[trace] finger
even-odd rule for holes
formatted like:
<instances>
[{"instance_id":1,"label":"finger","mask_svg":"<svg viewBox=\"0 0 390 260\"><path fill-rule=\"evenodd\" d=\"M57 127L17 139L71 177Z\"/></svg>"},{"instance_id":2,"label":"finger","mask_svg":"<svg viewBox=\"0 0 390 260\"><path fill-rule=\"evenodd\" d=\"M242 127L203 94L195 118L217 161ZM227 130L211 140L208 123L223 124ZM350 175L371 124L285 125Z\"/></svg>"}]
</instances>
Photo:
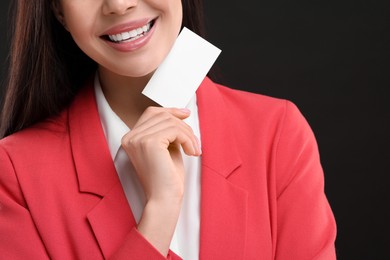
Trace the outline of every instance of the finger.
<instances>
[{"instance_id":1,"label":"finger","mask_svg":"<svg viewBox=\"0 0 390 260\"><path fill-rule=\"evenodd\" d=\"M141 124L134 128L133 128L132 132L137 133L144 133L150 131L154 131L151 129L156 128L155 132L156 131L158 131L170 125L179 127L184 131L186 131L189 135L194 133L191 127L185 122L175 117L168 113L163 113L165 114L153 117L152 117L145 121Z\"/></svg>"},{"instance_id":2,"label":"finger","mask_svg":"<svg viewBox=\"0 0 390 260\"><path fill-rule=\"evenodd\" d=\"M143 131L137 131L131 132L126 136L122 140L124 148L129 145L134 149L153 149L158 148L167 149L172 144L178 144L182 146L184 152L189 155L200 155L200 151L196 137L188 126L183 128L183 124L178 125L168 124L160 124L153 127L148 128Z\"/></svg>"},{"instance_id":3,"label":"finger","mask_svg":"<svg viewBox=\"0 0 390 260\"><path fill-rule=\"evenodd\" d=\"M149 131L154 131L154 132L161 131L165 126L170 124L172 125L176 125L184 131L192 138L194 147L197 153L193 155L200 155L201 153L200 144L199 139L195 136L191 127L186 123L180 119L174 116L166 110L161 111L161 109L151 109L158 113L153 115L138 125L131 131L133 135L138 133L149 134L153 134ZM172 111L176 111L178 109L169 109ZM185 113L188 113L188 110L184 110ZM154 130L152 129L155 127L157 128Z\"/></svg>"},{"instance_id":4,"label":"finger","mask_svg":"<svg viewBox=\"0 0 390 260\"><path fill-rule=\"evenodd\" d=\"M166 138L166 143L164 144L169 146L167 148L172 145L180 145L183 149L184 153L188 155L200 155L199 152L198 144L195 136L192 131L189 133L185 131L182 131L182 129L172 126L168 126L168 127L159 131L160 134Z\"/></svg>"},{"instance_id":5,"label":"finger","mask_svg":"<svg viewBox=\"0 0 390 260\"><path fill-rule=\"evenodd\" d=\"M167 117L171 115L182 120L188 117L189 117L190 113L191 113L189 109L184 108L182 109L177 108L173 108L153 107L151 106L146 109L141 116L137 122L134 127L136 127L142 124L146 121L147 121L151 118L156 117L163 116Z\"/></svg>"}]
</instances>

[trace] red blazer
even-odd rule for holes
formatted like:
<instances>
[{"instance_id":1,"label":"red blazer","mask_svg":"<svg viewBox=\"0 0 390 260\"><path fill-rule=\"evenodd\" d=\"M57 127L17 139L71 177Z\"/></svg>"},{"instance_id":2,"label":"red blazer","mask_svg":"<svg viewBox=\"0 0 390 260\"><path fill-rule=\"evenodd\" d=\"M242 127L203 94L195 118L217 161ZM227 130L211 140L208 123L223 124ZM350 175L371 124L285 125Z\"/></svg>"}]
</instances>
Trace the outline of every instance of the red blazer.
<instances>
[{"instance_id":1,"label":"red blazer","mask_svg":"<svg viewBox=\"0 0 390 260\"><path fill-rule=\"evenodd\" d=\"M206 78L197 92L202 144L200 259L300 259L335 259L334 243L336 234L335 220L324 193L324 180L315 139L309 126L296 107L291 102L234 90L215 84ZM106 143L96 106L92 82L77 95L71 105L58 116L0 140L0 256L4 259L165 259L137 231L133 215L125 197ZM170 252L169 258L179 259L174 253Z\"/></svg>"}]
</instances>

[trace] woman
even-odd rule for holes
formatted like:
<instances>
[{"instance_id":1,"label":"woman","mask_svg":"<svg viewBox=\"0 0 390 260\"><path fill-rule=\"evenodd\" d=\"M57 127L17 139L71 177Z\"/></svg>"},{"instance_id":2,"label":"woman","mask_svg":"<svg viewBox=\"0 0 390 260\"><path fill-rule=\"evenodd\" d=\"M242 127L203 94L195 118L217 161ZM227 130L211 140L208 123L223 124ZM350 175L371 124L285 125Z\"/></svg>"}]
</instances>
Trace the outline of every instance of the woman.
<instances>
[{"instance_id":1,"label":"woman","mask_svg":"<svg viewBox=\"0 0 390 260\"><path fill-rule=\"evenodd\" d=\"M201 2L197 0L88 0L84 1L70 0L20 0L15 2L15 16L8 86L1 121L0 160L0 254L11 259L165 259L334 259L335 221L323 191L323 175L314 136L298 109L290 102L228 89L205 78L194 98L186 108L161 108L140 93L172 46L183 25L202 35L202 19Z\"/></svg>"}]
</instances>

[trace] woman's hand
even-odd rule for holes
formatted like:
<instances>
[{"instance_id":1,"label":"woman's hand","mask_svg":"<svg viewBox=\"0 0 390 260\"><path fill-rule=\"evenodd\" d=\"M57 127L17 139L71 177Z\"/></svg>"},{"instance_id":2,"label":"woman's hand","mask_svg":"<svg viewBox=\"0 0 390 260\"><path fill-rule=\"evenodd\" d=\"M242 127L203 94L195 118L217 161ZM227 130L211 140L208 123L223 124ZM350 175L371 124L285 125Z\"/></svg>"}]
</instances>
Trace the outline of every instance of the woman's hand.
<instances>
[{"instance_id":1,"label":"woman's hand","mask_svg":"<svg viewBox=\"0 0 390 260\"><path fill-rule=\"evenodd\" d=\"M183 120L190 115L190 111L186 109L165 108L155 107L149 107L142 115L132 130L122 138L122 145L130 159L135 169L146 196L147 203L140 221L138 225L138 229L141 234L165 256L168 252L170 243L175 229L181 206L182 198L184 191L184 170L180 147L182 147L184 152L188 155L199 156L201 153L198 141L192 130Z\"/></svg>"}]
</instances>

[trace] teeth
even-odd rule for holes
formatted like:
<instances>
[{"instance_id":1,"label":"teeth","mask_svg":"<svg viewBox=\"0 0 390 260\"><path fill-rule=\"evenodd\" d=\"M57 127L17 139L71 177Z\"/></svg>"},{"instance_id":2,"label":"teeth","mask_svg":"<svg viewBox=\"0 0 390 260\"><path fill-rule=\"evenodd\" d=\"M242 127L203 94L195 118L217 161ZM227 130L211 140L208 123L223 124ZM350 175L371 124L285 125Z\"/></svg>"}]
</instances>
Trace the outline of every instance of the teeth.
<instances>
[{"instance_id":1,"label":"teeth","mask_svg":"<svg viewBox=\"0 0 390 260\"><path fill-rule=\"evenodd\" d=\"M126 39L130 38L130 36L129 32L124 32L126 33L122 33L122 38L125 39Z\"/></svg>"},{"instance_id":2,"label":"teeth","mask_svg":"<svg viewBox=\"0 0 390 260\"><path fill-rule=\"evenodd\" d=\"M136 30L133 30L129 32L129 36L132 38L137 36L137 34Z\"/></svg>"},{"instance_id":3,"label":"teeth","mask_svg":"<svg viewBox=\"0 0 390 260\"><path fill-rule=\"evenodd\" d=\"M118 42L130 40L134 40L140 38L142 35L143 34L149 31L151 27L151 22L148 24L136 29L126 32L114 35L108 35L108 36L111 41Z\"/></svg>"}]
</instances>

